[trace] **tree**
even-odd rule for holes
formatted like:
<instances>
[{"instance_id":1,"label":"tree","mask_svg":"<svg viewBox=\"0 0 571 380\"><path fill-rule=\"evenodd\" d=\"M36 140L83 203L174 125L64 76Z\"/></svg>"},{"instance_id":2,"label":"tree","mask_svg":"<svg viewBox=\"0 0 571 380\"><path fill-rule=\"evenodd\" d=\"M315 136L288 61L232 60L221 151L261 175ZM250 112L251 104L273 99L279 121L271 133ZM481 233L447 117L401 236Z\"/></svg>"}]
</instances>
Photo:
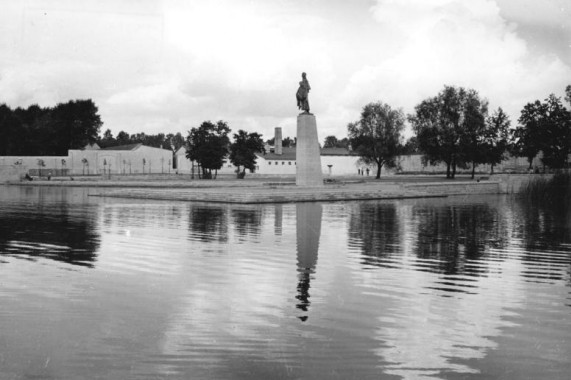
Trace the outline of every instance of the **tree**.
<instances>
[{"instance_id":1,"label":"tree","mask_svg":"<svg viewBox=\"0 0 571 380\"><path fill-rule=\"evenodd\" d=\"M296 145L296 138L284 137L286 138L282 139L282 147L295 147Z\"/></svg>"},{"instance_id":2,"label":"tree","mask_svg":"<svg viewBox=\"0 0 571 380\"><path fill-rule=\"evenodd\" d=\"M202 171L202 178L212 179L212 170L217 170L221 168L225 158L228 153L229 140L228 136L230 129L224 121L219 121L215 124L209 121L205 121L197 128L192 128L189 132L186 140L187 148L186 157L192 161L196 161Z\"/></svg>"},{"instance_id":3,"label":"tree","mask_svg":"<svg viewBox=\"0 0 571 380\"><path fill-rule=\"evenodd\" d=\"M54 132L53 139L57 143L52 154L60 155L67 154L67 149L80 149L89 143L93 143L97 141L99 131L103 123L98 113L98 109L91 99L86 100L77 100L59 104L52 110L53 126L52 131Z\"/></svg>"},{"instance_id":4,"label":"tree","mask_svg":"<svg viewBox=\"0 0 571 380\"><path fill-rule=\"evenodd\" d=\"M340 140L335 137L336 136L330 135L332 136L328 136L325 138L323 147L326 148L348 148L349 144L349 142L348 138L344 138Z\"/></svg>"},{"instance_id":5,"label":"tree","mask_svg":"<svg viewBox=\"0 0 571 380\"><path fill-rule=\"evenodd\" d=\"M472 168L471 178L474 179L476 166L481 163L485 163L487 158L484 152L484 140L486 125L486 120L488 109L488 102L481 99L476 91L470 89L465 92L464 97L461 101L461 116L459 123L461 130L459 143L461 152L459 156L462 164L471 162Z\"/></svg>"},{"instance_id":6,"label":"tree","mask_svg":"<svg viewBox=\"0 0 571 380\"><path fill-rule=\"evenodd\" d=\"M167 143L168 148L172 150L173 154L185 144L185 142L184 138L180 132L174 134L171 133L167 134L165 139Z\"/></svg>"},{"instance_id":7,"label":"tree","mask_svg":"<svg viewBox=\"0 0 571 380\"><path fill-rule=\"evenodd\" d=\"M542 131L543 138L542 140L543 144L542 148L543 154L542 162L546 165L555 169L559 169L568 167L568 157L571 152L571 113L564 106L559 98L552 94L545 100L546 108L546 113L544 117L544 128Z\"/></svg>"},{"instance_id":8,"label":"tree","mask_svg":"<svg viewBox=\"0 0 571 380\"><path fill-rule=\"evenodd\" d=\"M129 134L123 131L121 131L117 134L116 141L118 145L126 145L130 144L130 138Z\"/></svg>"},{"instance_id":9,"label":"tree","mask_svg":"<svg viewBox=\"0 0 571 380\"><path fill-rule=\"evenodd\" d=\"M377 168L376 179L380 179L382 166L394 167L402 131L404 127L404 115L401 109L393 110L389 105L381 102L367 104L362 110L360 120L354 123L348 123L348 133L349 141L353 149L360 157L365 164L376 164Z\"/></svg>"},{"instance_id":10,"label":"tree","mask_svg":"<svg viewBox=\"0 0 571 380\"><path fill-rule=\"evenodd\" d=\"M419 149L423 154L423 161L433 165L443 161L447 165L446 178L455 178L456 166L463 166L467 160L472 162L478 158L474 152L466 152L462 150L468 146L472 147L477 143L472 140L477 134L482 125L481 107L482 103L474 90L467 90L461 87L446 86L437 96L424 100L415 107L415 114L408 116L416 135Z\"/></svg>"},{"instance_id":11,"label":"tree","mask_svg":"<svg viewBox=\"0 0 571 380\"><path fill-rule=\"evenodd\" d=\"M532 169L533 160L541 150L541 125L544 112L542 104L537 99L535 102L526 104L521 112L520 118L518 119L519 125L513 132L512 139L512 152L517 156L527 158L529 165L529 169Z\"/></svg>"},{"instance_id":12,"label":"tree","mask_svg":"<svg viewBox=\"0 0 571 380\"><path fill-rule=\"evenodd\" d=\"M519 119L519 125L513 133L513 139L514 153L519 156L527 157L531 169L534 157L542 150L543 156L542 160L543 164L553 168L562 168L568 166L568 156L571 151L571 113L561 104L561 99L552 94L543 103L537 100L524 106Z\"/></svg>"},{"instance_id":13,"label":"tree","mask_svg":"<svg viewBox=\"0 0 571 380\"><path fill-rule=\"evenodd\" d=\"M507 114L500 107L495 113L486 119L486 127L483 138L483 152L485 163L489 163L491 166L491 173L493 174L494 170L494 166L502 162L506 157L509 146L509 137L510 125L511 123Z\"/></svg>"},{"instance_id":14,"label":"tree","mask_svg":"<svg viewBox=\"0 0 571 380\"><path fill-rule=\"evenodd\" d=\"M6 104L0 104L0 156L7 156L20 154L18 147L21 143L21 139L25 136L17 136L23 129L20 121L12 110Z\"/></svg>"},{"instance_id":15,"label":"tree","mask_svg":"<svg viewBox=\"0 0 571 380\"><path fill-rule=\"evenodd\" d=\"M237 168L237 178L244 178L246 169L248 169L253 172L255 170L257 157L255 153L265 153L264 143L261 137L258 133L248 133L243 130L239 130L237 134L234 134L234 141L230 146L230 154L229 159ZM240 171L240 167L242 167L242 171Z\"/></svg>"},{"instance_id":16,"label":"tree","mask_svg":"<svg viewBox=\"0 0 571 380\"><path fill-rule=\"evenodd\" d=\"M116 139L114 138L112 133L110 129L108 129L104 132L103 136L98 142L101 148L111 147L112 146L118 145Z\"/></svg>"},{"instance_id":17,"label":"tree","mask_svg":"<svg viewBox=\"0 0 571 380\"><path fill-rule=\"evenodd\" d=\"M416 136L411 136L406 142L405 144L401 146L400 150L400 154L403 155L410 155L415 154L419 152L418 144L418 140Z\"/></svg>"},{"instance_id":18,"label":"tree","mask_svg":"<svg viewBox=\"0 0 571 380\"><path fill-rule=\"evenodd\" d=\"M331 135L325 138L323 147L326 148L332 148L336 147L339 141L338 140L335 136Z\"/></svg>"}]
</instances>

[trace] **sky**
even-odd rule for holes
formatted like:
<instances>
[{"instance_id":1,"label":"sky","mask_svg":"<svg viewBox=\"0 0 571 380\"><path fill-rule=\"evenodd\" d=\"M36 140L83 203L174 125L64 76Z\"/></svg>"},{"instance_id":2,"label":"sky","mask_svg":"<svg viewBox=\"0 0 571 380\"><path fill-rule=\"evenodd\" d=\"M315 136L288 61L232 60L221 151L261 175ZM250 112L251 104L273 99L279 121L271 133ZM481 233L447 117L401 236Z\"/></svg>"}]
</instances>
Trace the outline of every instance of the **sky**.
<instances>
[{"instance_id":1,"label":"sky","mask_svg":"<svg viewBox=\"0 0 571 380\"><path fill-rule=\"evenodd\" d=\"M371 102L381 101L408 114L424 99L437 95L446 84L478 90L481 97L488 99L491 111L501 107L509 114L514 128L521 110L526 103L547 98L550 93L563 97L565 88L571 81L571 4L566 0L254 0L0 0L0 102L13 107L27 107L33 104L48 107L74 99L93 99L104 124L101 131L156 134L181 132L183 136L206 120L227 122L234 133L240 129L263 134L264 140L273 137L275 127L282 127L282 136L295 136L297 109L295 95L302 72L306 72L311 88L309 99L311 112L316 116L319 140L331 135L342 138L347 136L347 124L358 120L362 107Z\"/></svg>"}]
</instances>

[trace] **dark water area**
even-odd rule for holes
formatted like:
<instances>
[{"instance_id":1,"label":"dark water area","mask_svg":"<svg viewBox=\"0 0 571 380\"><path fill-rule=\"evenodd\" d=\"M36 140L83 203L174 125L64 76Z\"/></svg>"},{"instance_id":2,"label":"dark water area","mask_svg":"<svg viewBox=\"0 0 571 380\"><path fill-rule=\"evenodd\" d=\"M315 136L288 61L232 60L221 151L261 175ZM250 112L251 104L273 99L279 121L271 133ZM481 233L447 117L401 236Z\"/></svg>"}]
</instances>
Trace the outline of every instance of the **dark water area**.
<instances>
[{"instance_id":1,"label":"dark water area","mask_svg":"<svg viewBox=\"0 0 571 380\"><path fill-rule=\"evenodd\" d=\"M109 199L89 196L89 189L14 187L0 186L0 379L568 379L571 372L571 211L565 208L532 206L512 197L493 196L384 201L258 205L232 205Z\"/></svg>"}]
</instances>

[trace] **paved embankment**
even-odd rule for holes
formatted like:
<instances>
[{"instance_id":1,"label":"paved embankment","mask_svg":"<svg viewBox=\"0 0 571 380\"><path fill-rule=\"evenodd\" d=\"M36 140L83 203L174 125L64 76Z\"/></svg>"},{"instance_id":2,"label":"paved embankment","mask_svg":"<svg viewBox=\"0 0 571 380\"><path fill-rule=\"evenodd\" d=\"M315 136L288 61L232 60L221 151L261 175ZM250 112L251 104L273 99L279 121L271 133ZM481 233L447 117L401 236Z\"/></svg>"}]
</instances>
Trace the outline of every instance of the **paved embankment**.
<instances>
[{"instance_id":1,"label":"paved embankment","mask_svg":"<svg viewBox=\"0 0 571 380\"><path fill-rule=\"evenodd\" d=\"M95 190L89 195L105 197L139 199L167 200L230 203L274 203L387 199L430 197L440 197L453 195L495 194L513 192L516 187L510 184L515 180L511 176L488 179L477 181L461 178L452 181L442 178L413 176L385 178L381 181L371 179L339 178L321 187L311 187L305 188L295 186L294 178L251 178L247 180L238 180L230 178L222 178L214 180L191 180L165 176L160 178L116 178L112 180L93 179L63 180L21 182L20 186L54 186L89 187ZM518 183L531 178L521 179L517 176Z\"/></svg>"},{"instance_id":2,"label":"paved embankment","mask_svg":"<svg viewBox=\"0 0 571 380\"><path fill-rule=\"evenodd\" d=\"M286 185L266 184L254 187L220 187L204 189L192 188L166 189L138 188L109 190L95 194L98 196L120 198L166 200L253 204L257 203L281 203L298 202L364 200L414 198L427 197L443 197L448 195L469 194L487 194L498 193L498 182L480 183L476 182L448 183L409 183L405 184L391 183L370 183L328 184L322 187L316 187L306 188Z\"/></svg>"}]
</instances>

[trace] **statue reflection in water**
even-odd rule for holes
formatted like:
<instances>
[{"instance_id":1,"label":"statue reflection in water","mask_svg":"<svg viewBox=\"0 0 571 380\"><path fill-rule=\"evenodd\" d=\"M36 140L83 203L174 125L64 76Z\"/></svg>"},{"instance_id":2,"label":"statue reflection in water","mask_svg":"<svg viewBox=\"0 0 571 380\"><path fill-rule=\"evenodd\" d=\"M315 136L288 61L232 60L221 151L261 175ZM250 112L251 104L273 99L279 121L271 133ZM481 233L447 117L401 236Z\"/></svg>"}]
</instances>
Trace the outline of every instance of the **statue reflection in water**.
<instances>
[{"instance_id":1,"label":"statue reflection in water","mask_svg":"<svg viewBox=\"0 0 571 380\"><path fill-rule=\"evenodd\" d=\"M296 222L297 244L297 258L298 278L297 293L296 297L298 301L296 307L305 313L297 318L305 322L308 318L308 311L310 303L310 296L309 292L311 279L314 276L317 260L321 227L322 209L321 204L315 203L298 203L296 206Z\"/></svg>"}]
</instances>

